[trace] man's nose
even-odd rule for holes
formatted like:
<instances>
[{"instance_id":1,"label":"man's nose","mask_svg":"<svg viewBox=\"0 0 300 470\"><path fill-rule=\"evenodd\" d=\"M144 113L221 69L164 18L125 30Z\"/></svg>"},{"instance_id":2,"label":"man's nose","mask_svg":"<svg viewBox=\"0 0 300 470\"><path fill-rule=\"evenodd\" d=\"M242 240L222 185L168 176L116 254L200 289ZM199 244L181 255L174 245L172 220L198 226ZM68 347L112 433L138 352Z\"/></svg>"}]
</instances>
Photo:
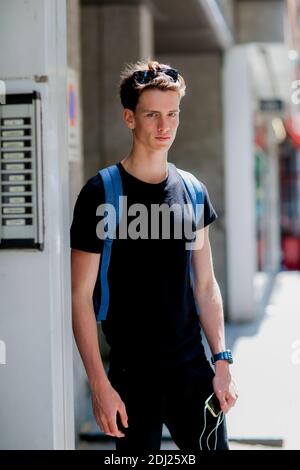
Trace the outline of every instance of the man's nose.
<instances>
[{"instance_id":1,"label":"man's nose","mask_svg":"<svg viewBox=\"0 0 300 470\"><path fill-rule=\"evenodd\" d=\"M166 120L162 119L161 118L158 124L158 131L161 133L165 133L169 131L169 126Z\"/></svg>"}]
</instances>

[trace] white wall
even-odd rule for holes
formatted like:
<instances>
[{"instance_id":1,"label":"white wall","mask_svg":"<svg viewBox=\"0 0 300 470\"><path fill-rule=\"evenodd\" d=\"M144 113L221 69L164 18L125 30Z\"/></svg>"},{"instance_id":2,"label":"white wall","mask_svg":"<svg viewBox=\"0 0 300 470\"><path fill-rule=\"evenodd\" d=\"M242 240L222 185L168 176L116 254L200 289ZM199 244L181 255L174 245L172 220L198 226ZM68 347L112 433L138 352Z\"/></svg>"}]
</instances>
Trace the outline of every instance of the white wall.
<instances>
[{"instance_id":1,"label":"white wall","mask_svg":"<svg viewBox=\"0 0 300 470\"><path fill-rule=\"evenodd\" d=\"M74 447L72 352L69 252L68 157L67 147L66 70L66 8L64 0L2 0L0 8L0 44L6 44L0 50L0 79L5 80L8 92L28 92L36 89L41 92L43 125L43 170L45 245L44 251L24 250L0 250L0 339L6 343L6 365L0 365L0 449L69 449ZM35 77L44 75L41 83Z\"/></svg>"}]
</instances>

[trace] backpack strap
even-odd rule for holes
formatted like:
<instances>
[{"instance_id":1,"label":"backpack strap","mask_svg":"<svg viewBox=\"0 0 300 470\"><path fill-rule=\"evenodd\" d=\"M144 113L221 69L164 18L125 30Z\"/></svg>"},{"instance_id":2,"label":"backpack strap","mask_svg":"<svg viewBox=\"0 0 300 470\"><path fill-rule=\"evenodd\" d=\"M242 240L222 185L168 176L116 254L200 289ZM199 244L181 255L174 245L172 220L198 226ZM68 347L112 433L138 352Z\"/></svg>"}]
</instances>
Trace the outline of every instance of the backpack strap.
<instances>
[{"instance_id":1,"label":"backpack strap","mask_svg":"<svg viewBox=\"0 0 300 470\"><path fill-rule=\"evenodd\" d=\"M198 180L194 175L186 171L176 168L179 173L187 190L190 199L192 204L195 217L196 225L197 226L202 214L202 212L204 201L204 195L201 183Z\"/></svg>"},{"instance_id":2,"label":"backpack strap","mask_svg":"<svg viewBox=\"0 0 300 470\"><path fill-rule=\"evenodd\" d=\"M113 205L116 212L116 226L113 226L110 222L108 236L104 240L103 251L101 256L100 271L101 295L101 301L99 311L95 312L97 322L106 319L109 303L108 267L109 267L111 252L114 234L118 224L122 216L122 206L120 196L123 196L123 190L121 177L117 165L113 165L98 171L103 181L105 200L105 204Z\"/></svg>"},{"instance_id":3,"label":"backpack strap","mask_svg":"<svg viewBox=\"0 0 300 470\"><path fill-rule=\"evenodd\" d=\"M193 207L193 211L195 218L196 228L202 216L204 205L204 194L202 186L199 180L192 174L186 171L176 168L181 177L184 185L187 191ZM189 254L190 260L190 274L192 288L194 285L194 276L192 266L192 251L191 249Z\"/></svg>"}]
</instances>

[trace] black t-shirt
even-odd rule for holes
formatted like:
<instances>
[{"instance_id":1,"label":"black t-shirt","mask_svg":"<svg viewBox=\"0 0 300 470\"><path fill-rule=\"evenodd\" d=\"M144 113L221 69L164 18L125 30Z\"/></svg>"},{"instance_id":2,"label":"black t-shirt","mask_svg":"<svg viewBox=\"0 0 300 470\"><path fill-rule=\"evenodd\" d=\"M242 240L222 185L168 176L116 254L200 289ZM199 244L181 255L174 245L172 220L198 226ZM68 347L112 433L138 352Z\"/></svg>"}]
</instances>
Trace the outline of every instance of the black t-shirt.
<instances>
[{"instance_id":1,"label":"black t-shirt","mask_svg":"<svg viewBox=\"0 0 300 470\"><path fill-rule=\"evenodd\" d=\"M190 252L186 247L189 240L184 234L180 239L175 235L176 223L182 224L184 219L171 216L170 236L167 240L160 235L158 239L151 239L151 217L149 217L148 232L149 237L132 238L121 239L117 237L113 242L108 273L108 279L110 300L106 319L102 321L103 330L111 350L111 356L128 362L133 361L165 368L171 368L198 357L205 368L208 365L201 340L200 325L190 280L189 265ZM97 236L96 227L101 218L96 215L97 206L104 203L104 189L101 177L97 174L89 180L82 189L76 202L71 230L71 248L94 253L102 253L103 241ZM168 177L163 181L156 184L144 182L127 172L120 162L117 163L122 179L123 195L127 197L127 207L137 203L145 205L151 215L151 206L155 204L180 205L189 204L189 197L174 164L168 162ZM204 206L202 226L206 226L216 219L217 215L211 203L205 185L201 182L204 194ZM94 295L102 294L98 275ZM128 225L135 218L127 214Z\"/></svg>"}]
</instances>

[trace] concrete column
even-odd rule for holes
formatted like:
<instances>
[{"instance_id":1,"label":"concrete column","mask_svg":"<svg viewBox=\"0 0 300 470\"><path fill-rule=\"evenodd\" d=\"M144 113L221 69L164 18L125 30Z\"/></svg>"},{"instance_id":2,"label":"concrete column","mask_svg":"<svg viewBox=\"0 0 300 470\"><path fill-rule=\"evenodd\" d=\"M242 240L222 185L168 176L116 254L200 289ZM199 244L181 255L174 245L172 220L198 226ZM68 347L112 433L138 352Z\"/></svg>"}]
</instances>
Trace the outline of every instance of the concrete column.
<instances>
[{"instance_id":1,"label":"concrete column","mask_svg":"<svg viewBox=\"0 0 300 470\"><path fill-rule=\"evenodd\" d=\"M153 56L153 33L152 16L146 5L128 5L120 4L98 6L90 5L82 7L82 68L83 90L84 131L85 179L96 173L100 167L106 166L123 158L130 149L131 137L122 121L122 110L118 92L119 74L125 64Z\"/></svg>"},{"instance_id":2,"label":"concrete column","mask_svg":"<svg viewBox=\"0 0 300 470\"><path fill-rule=\"evenodd\" d=\"M222 99L222 58L220 54L187 55L158 55L158 60L171 65L178 69L184 76L187 87L186 94L181 103L180 124L175 142L169 153L169 160L174 162L178 167L191 172L206 184L213 204L219 216L218 220L212 225L210 233L214 263L215 273L221 289L223 298L225 311L227 303L226 294L226 282L225 267L226 259L224 218L225 213L223 146Z\"/></svg>"},{"instance_id":3,"label":"concrete column","mask_svg":"<svg viewBox=\"0 0 300 470\"><path fill-rule=\"evenodd\" d=\"M256 254L255 186L254 171L254 128L253 101L251 85L251 75L248 60L246 46L237 46L228 51L225 56L224 79L224 123L225 157L226 207L227 255L228 307L228 319L235 321L242 321L253 320L255 313L253 282L257 263Z\"/></svg>"}]
</instances>

